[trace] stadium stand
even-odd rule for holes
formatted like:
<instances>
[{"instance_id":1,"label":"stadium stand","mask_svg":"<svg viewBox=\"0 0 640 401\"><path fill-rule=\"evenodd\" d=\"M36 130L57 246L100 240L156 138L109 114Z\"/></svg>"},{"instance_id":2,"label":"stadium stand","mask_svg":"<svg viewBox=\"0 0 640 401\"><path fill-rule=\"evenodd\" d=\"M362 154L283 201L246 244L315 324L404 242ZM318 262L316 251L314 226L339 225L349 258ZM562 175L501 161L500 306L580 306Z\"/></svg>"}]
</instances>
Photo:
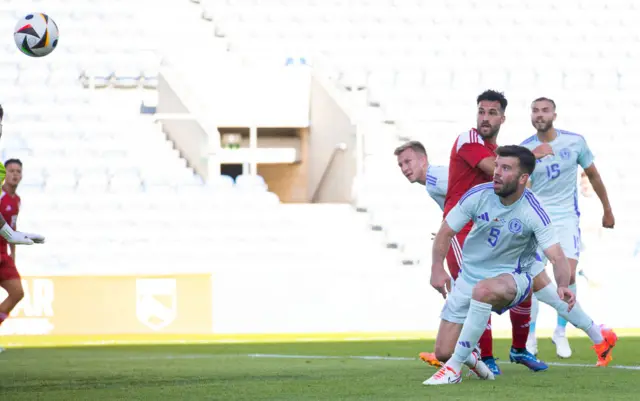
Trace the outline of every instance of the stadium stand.
<instances>
[{"instance_id":1,"label":"stadium stand","mask_svg":"<svg viewBox=\"0 0 640 401\"><path fill-rule=\"evenodd\" d=\"M159 33L163 28L161 20L141 28L149 2L86 2L47 3L48 12L62 26L65 43L44 60L27 59L8 44L3 50L1 101L5 110L2 159L17 157L24 161L24 178L19 190L23 200L20 226L47 233L47 246L30 248L20 254L20 266L23 273L62 274L101 272L127 273L140 272L206 271L212 268L267 265L296 266L313 264L328 266L338 263L366 266L386 251L371 252L372 245L380 244L379 234L368 231L367 222L347 205L283 205L260 176L247 175L214 177L206 182L197 175L150 116L140 114L140 99L153 97L157 84L160 58L157 54ZM12 25L22 12L16 2L5 2L0 11L0 20ZM198 22L200 16L187 5L178 3L169 8L173 18L182 10Z\"/></svg>"},{"instance_id":2,"label":"stadium stand","mask_svg":"<svg viewBox=\"0 0 640 401\"><path fill-rule=\"evenodd\" d=\"M434 164L447 164L451 144L457 134L473 126L474 97L485 88L504 90L510 102L501 143L520 142L532 133L528 118L528 103L537 96L548 96L557 100L559 116L557 125L584 134L595 152L620 216L618 234L608 239L627 252L633 248L628 235L637 220L627 206L639 199L636 191L619 197L630 155L618 145L632 133L632 114L638 103L633 98L637 82L639 36L633 27L640 17L637 4L629 0L609 1L504 1L488 7L475 1L341 1L263 2L250 0L204 1L200 3L203 18L212 21L218 39L228 44L229 53L251 63L265 63L286 56L305 57L317 73L327 77L348 97L358 93L365 99L360 105L376 121L368 121L364 177L359 177L358 205L369 212L372 226L385 230L388 244L401 248L406 262L418 262L424 258L427 232L437 229L439 218L438 210L425 205L423 192L408 187L396 170L392 154L393 146L402 140L416 139L424 141ZM599 220L599 215L588 215L589 219Z\"/></svg>"},{"instance_id":3,"label":"stadium stand","mask_svg":"<svg viewBox=\"0 0 640 401\"><path fill-rule=\"evenodd\" d=\"M407 138L424 141L433 164L445 164L455 136L474 125L475 96L487 87L505 91L510 103L501 143L519 142L531 134L527 106L535 96L550 96L558 102L559 126L585 134L595 152L617 209L620 229L607 242L626 252L634 251L637 235L628 236L638 219L629 209L640 197L638 191L626 191L624 198L619 195L631 171L632 124L639 105L637 98L640 36L635 28L640 20L639 5L629 0L501 1L491 8L471 0L397 1L347 0L225 0L175 1L156 8L152 2L99 1L54 1L46 5L61 27L61 47L36 66L15 51L13 43L6 44L0 68L1 100L6 112L3 158L20 157L25 161L25 178L21 188L25 205L20 224L27 229L55 234L49 247L24 252L25 264L70 269L81 269L86 260L127 259L145 266L144 255L152 255L167 268L178 262L198 266L232 260L237 263L264 260L264 255L279 253L279 264L293 251L292 263L306 263L315 252L319 264L338 261L322 250L349 251L350 262L368 264L357 258L369 254L369 261L396 260L379 243L398 250L404 263L428 262L429 234L438 228L441 213L420 188L407 185L394 163L393 148ZM348 111L360 119L359 129L364 132L364 175L355 177L354 205L366 214L367 222L345 205L284 205L256 178L217 178L205 185L152 120L137 113L140 99L129 91L153 91L159 78L161 41L172 35L187 41L179 27L189 26L189 37L211 36L210 43L229 57L251 65L306 63L354 106ZM20 14L15 0L2 3L0 20L14 22ZM195 229L197 239L169 239L167 233ZM214 252L201 244L218 243L223 252ZM366 225L383 232L384 240L365 229ZM302 231L302 221L316 228ZM163 252L151 252L152 246L163 246ZM104 92L88 90L88 86L104 88ZM150 10L163 18L148 18Z\"/></svg>"}]
</instances>

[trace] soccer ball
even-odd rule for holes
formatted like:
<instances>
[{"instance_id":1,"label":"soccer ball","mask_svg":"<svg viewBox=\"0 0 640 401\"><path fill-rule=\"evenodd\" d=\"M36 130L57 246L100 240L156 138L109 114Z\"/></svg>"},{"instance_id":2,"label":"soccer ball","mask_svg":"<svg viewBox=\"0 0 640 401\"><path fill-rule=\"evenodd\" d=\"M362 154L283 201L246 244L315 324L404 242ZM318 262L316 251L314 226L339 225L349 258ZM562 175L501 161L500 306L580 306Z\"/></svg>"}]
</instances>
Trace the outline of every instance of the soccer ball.
<instances>
[{"instance_id":1,"label":"soccer ball","mask_svg":"<svg viewBox=\"0 0 640 401\"><path fill-rule=\"evenodd\" d=\"M51 53L57 47L59 33L57 25L48 15L41 13L33 13L27 15L18 21L14 31L14 39L18 49L28 56L35 57L42 57Z\"/></svg>"}]
</instances>

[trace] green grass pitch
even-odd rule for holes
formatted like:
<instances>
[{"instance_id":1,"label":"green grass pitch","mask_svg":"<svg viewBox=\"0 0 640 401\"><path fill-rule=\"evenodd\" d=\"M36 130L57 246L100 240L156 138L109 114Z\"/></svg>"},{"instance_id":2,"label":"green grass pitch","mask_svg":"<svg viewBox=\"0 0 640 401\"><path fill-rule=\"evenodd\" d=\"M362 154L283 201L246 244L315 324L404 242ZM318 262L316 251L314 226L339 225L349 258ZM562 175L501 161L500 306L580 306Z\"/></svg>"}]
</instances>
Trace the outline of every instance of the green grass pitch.
<instances>
[{"instance_id":1,"label":"green grass pitch","mask_svg":"<svg viewBox=\"0 0 640 401\"><path fill-rule=\"evenodd\" d=\"M589 366L551 366L547 372L531 373L524 366L508 364L508 340L495 340L494 347L504 374L492 382L466 378L458 385L428 387L420 384L436 370L415 359L418 352L432 349L434 341L390 341L212 344L126 345L31 348L11 348L0 355L0 397L1 401L18 400L242 400L461 400L465 399L486 400L639 400L640 394L640 338L622 336L614 352L613 368L597 368ZM541 355L547 362L594 365L595 357L586 338L572 338L574 356L569 360L558 360L549 339L539 339ZM358 356L382 356L388 359L365 359Z\"/></svg>"}]
</instances>

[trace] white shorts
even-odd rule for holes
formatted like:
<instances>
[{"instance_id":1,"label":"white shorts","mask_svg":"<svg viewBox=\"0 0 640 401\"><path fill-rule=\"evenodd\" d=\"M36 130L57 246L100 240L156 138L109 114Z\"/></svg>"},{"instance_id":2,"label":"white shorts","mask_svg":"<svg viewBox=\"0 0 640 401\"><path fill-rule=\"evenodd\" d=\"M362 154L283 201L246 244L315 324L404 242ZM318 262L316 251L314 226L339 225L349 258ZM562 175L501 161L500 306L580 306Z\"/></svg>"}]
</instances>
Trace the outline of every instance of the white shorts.
<instances>
[{"instance_id":1,"label":"white shorts","mask_svg":"<svg viewBox=\"0 0 640 401\"><path fill-rule=\"evenodd\" d=\"M545 270L545 263L542 261L544 257L544 256L543 252L540 258L540 260L536 260L531 267L531 269L530 276L534 278ZM541 250L538 251L541 252Z\"/></svg>"},{"instance_id":2,"label":"white shorts","mask_svg":"<svg viewBox=\"0 0 640 401\"><path fill-rule=\"evenodd\" d=\"M570 259L579 260L581 244L581 234L579 226L579 219L576 217L554 220L553 223L560 245L566 257ZM543 262L546 265L548 261L541 248L539 248L538 252Z\"/></svg>"},{"instance_id":3,"label":"white shorts","mask_svg":"<svg viewBox=\"0 0 640 401\"><path fill-rule=\"evenodd\" d=\"M452 291L448 295L440 316L442 320L458 324L463 324L467 316L472 298L473 285L469 283L460 276L453 284ZM501 310L494 309L494 312L500 314L524 301L531 291L532 287L532 276L528 273L510 273L514 280L516 285L516 295L511 303L505 308Z\"/></svg>"}]
</instances>

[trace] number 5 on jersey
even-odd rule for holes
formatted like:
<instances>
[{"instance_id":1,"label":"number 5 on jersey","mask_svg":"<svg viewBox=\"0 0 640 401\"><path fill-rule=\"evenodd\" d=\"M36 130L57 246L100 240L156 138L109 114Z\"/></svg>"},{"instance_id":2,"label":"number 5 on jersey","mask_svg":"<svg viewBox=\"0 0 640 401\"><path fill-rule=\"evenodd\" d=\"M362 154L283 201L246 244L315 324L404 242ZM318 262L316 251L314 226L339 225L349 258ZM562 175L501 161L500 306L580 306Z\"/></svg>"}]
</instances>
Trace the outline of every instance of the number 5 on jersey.
<instances>
[{"instance_id":1,"label":"number 5 on jersey","mask_svg":"<svg viewBox=\"0 0 640 401\"><path fill-rule=\"evenodd\" d=\"M560 174L560 168L559 164L555 163L552 164L547 166L546 167L547 175L549 179L556 179Z\"/></svg>"},{"instance_id":2,"label":"number 5 on jersey","mask_svg":"<svg viewBox=\"0 0 640 401\"><path fill-rule=\"evenodd\" d=\"M490 231L488 241L491 246L494 247L496 246L499 238L500 233L500 229L495 227L492 227Z\"/></svg>"}]
</instances>

